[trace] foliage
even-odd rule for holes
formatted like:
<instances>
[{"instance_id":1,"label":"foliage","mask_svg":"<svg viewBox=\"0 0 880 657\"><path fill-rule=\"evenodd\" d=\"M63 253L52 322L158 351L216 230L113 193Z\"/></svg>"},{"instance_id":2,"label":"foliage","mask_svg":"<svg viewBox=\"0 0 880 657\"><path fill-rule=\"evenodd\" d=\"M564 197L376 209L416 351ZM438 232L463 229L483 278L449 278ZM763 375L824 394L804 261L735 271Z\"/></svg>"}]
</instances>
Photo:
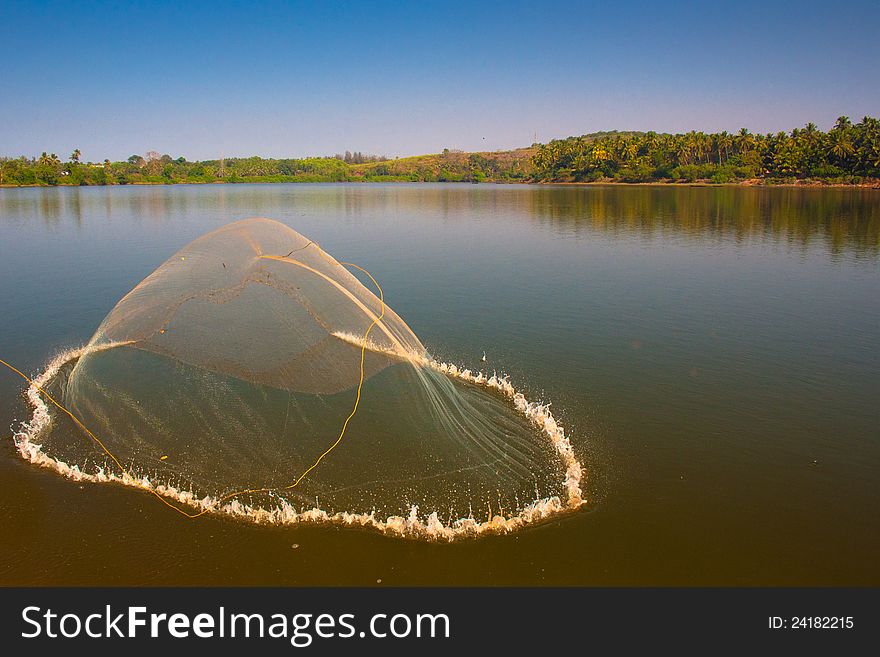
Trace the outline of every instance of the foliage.
<instances>
[{"instance_id":1,"label":"foliage","mask_svg":"<svg viewBox=\"0 0 880 657\"><path fill-rule=\"evenodd\" d=\"M599 133L553 141L539 148L533 159L536 179L546 181L589 181L604 180L630 182L665 180L689 182L698 181L725 183L757 178L769 181L790 181L814 179L832 182L856 182L864 177L880 178L880 120L868 116L855 125L846 117L840 117L831 131L823 132L811 123L790 133L754 134L743 128L738 134L690 132L685 134L631 133Z\"/></svg>"},{"instance_id":2,"label":"foliage","mask_svg":"<svg viewBox=\"0 0 880 657\"><path fill-rule=\"evenodd\" d=\"M151 151L144 156L133 154L123 162L83 162L78 148L65 163L56 154L43 152L39 158L0 158L0 185L83 185L278 182L515 182L536 181L559 182L645 182L658 181L728 183L756 179L769 183L808 180L849 184L880 177L880 120L867 117L855 125L846 117L840 117L832 129L824 133L811 123L790 133L754 134L743 128L738 134L692 132L681 134L626 132L600 132L510 151L470 153L445 148L442 153L395 159L355 152L337 156L292 159L236 158L192 162Z\"/></svg>"},{"instance_id":3,"label":"foliage","mask_svg":"<svg viewBox=\"0 0 880 657\"><path fill-rule=\"evenodd\" d=\"M334 155L335 159L341 160L349 164L360 164L372 162L383 162L389 159L386 155L371 155L362 153L358 151L353 152L347 151L343 154L338 154Z\"/></svg>"}]
</instances>

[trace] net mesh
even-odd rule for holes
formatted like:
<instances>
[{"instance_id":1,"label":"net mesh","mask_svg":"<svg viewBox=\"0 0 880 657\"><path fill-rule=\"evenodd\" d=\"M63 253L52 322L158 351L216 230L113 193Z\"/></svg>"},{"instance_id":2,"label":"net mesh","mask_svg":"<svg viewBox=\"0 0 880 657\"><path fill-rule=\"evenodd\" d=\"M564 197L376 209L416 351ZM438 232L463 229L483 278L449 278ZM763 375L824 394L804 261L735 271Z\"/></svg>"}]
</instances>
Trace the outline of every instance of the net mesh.
<instances>
[{"instance_id":1,"label":"net mesh","mask_svg":"<svg viewBox=\"0 0 880 657\"><path fill-rule=\"evenodd\" d=\"M383 311L383 303L343 266L314 244L288 227L267 219L250 219L225 226L198 239L173 256L122 299L102 323L91 342L92 346L118 341L189 364L256 383L298 392L331 393L353 387L359 379L359 345L338 338L336 334L362 336ZM409 327L391 310L384 307L384 316L369 337L374 348L367 357L367 377L394 362L385 352L425 356L425 349Z\"/></svg>"},{"instance_id":2,"label":"net mesh","mask_svg":"<svg viewBox=\"0 0 880 657\"><path fill-rule=\"evenodd\" d=\"M256 218L229 224L192 242L155 270L114 307L84 349L58 359L30 390L36 418L17 440L25 457L82 479L122 481L203 511L221 511L265 521L327 520L372 526L405 534L449 537L491 529L510 529L580 504L580 466L547 407L529 403L506 381L435 362L405 322L355 276L313 242L279 222ZM48 396L62 413L53 412L41 395Z\"/></svg>"}]
</instances>

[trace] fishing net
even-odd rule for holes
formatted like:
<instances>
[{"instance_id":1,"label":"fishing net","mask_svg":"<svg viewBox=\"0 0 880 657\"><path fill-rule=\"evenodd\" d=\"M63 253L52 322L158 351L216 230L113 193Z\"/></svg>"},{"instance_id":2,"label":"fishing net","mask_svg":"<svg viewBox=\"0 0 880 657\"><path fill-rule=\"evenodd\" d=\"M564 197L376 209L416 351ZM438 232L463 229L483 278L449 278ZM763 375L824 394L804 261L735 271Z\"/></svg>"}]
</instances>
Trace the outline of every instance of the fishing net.
<instances>
[{"instance_id":1,"label":"fishing net","mask_svg":"<svg viewBox=\"0 0 880 657\"><path fill-rule=\"evenodd\" d=\"M249 219L224 226L192 242L155 270L117 304L82 350L61 356L29 390L36 417L16 438L24 456L75 478L119 482L146 489L187 516L216 511L264 522L289 523L311 521L370 526L397 534L446 538L489 531L506 531L580 505L580 469L568 442L546 406L528 403L507 380L434 362L416 335L385 303L380 288L366 271L350 265L376 293L317 245L280 223L265 219Z\"/></svg>"}]
</instances>

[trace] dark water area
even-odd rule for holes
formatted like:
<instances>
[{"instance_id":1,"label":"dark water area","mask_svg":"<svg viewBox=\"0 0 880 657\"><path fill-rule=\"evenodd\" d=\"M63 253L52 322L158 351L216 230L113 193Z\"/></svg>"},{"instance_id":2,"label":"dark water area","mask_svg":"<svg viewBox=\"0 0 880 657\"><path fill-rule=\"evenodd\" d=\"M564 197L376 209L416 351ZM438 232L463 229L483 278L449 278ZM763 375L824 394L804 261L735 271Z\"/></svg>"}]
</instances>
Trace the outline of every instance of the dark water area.
<instances>
[{"instance_id":1,"label":"dark water area","mask_svg":"<svg viewBox=\"0 0 880 657\"><path fill-rule=\"evenodd\" d=\"M880 192L854 189L321 184L317 185L228 185L0 190L0 356L33 376L59 351L84 344L116 302L173 253L198 236L231 221L253 216L275 218L317 242L336 258L361 264L381 282L387 301L437 358L469 367L481 366L507 373L530 399L550 401L586 470L584 510L515 534L444 544L390 538L363 530L322 527L267 527L211 516L189 521L143 493L113 485L78 484L23 461L10 438L15 427L30 416L21 379L0 370L0 584L510 585L880 585L880 483Z\"/></svg>"}]
</instances>

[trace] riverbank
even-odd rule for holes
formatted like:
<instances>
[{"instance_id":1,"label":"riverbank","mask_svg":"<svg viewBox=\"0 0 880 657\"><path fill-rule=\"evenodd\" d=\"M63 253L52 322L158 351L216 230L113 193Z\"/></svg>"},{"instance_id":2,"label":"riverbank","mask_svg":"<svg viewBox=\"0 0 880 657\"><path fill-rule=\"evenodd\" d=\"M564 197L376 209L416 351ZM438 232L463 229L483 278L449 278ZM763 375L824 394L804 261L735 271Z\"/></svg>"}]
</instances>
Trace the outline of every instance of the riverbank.
<instances>
[{"instance_id":1,"label":"riverbank","mask_svg":"<svg viewBox=\"0 0 880 657\"><path fill-rule=\"evenodd\" d=\"M50 188L148 186L265 184L300 184L355 183L359 184L392 183L424 184L435 183L470 182L474 184L511 184L582 187L605 186L635 187L753 187L796 188L822 188L829 189L840 188L871 189L880 190L880 178L856 183L827 182L812 180L803 180L779 182L756 179L719 183L708 180L702 180L686 182L666 180L639 182L630 182L611 180L588 181L508 180L462 181L437 181L405 180L397 176L358 178L346 180L268 180L254 179L230 181L221 179L206 181L139 181L127 183L115 183L84 185L63 184L51 185L34 183L30 184L0 184L0 189L29 188L39 187Z\"/></svg>"},{"instance_id":2,"label":"riverbank","mask_svg":"<svg viewBox=\"0 0 880 657\"><path fill-rule=\"evenodd\" d=\"M580 182L564 181L566 182L542 181L537 184L573 186L620 186L643 187L758 187L825 188L829 189L838 188L852 188L875 189L880 190L880 178L856 183L827 182L811 180L803 180L779 182L755 179L741 181L718 183L708 180L703 180L687 182L673 181L665 181L629 182L609 180L600 181Z\"/></svg>"},{"instance_id":3,"label":"riverbank","mask_svg":"<svg viewBox=\"0 0 880 657\"><path fill-rule=\"evenodd\" d=\"M151 151L144 157L134 154L124 161L82 162L78 148L65 163L55 154L44 153L38 158L0 158L0 186L54 186L156 184L354 182L428 182L597 184L710 185L880 188L880 120L866 117L856 125L842 116L831 130L823 133L812 124L790 131L764 135L741 132L668 134L631 132L598 132L510 150L468 152L449 148L437 153L391 158L354 152L330 157L280 158L242 157L195 161Z\"/></svg>"}]
</instances>

